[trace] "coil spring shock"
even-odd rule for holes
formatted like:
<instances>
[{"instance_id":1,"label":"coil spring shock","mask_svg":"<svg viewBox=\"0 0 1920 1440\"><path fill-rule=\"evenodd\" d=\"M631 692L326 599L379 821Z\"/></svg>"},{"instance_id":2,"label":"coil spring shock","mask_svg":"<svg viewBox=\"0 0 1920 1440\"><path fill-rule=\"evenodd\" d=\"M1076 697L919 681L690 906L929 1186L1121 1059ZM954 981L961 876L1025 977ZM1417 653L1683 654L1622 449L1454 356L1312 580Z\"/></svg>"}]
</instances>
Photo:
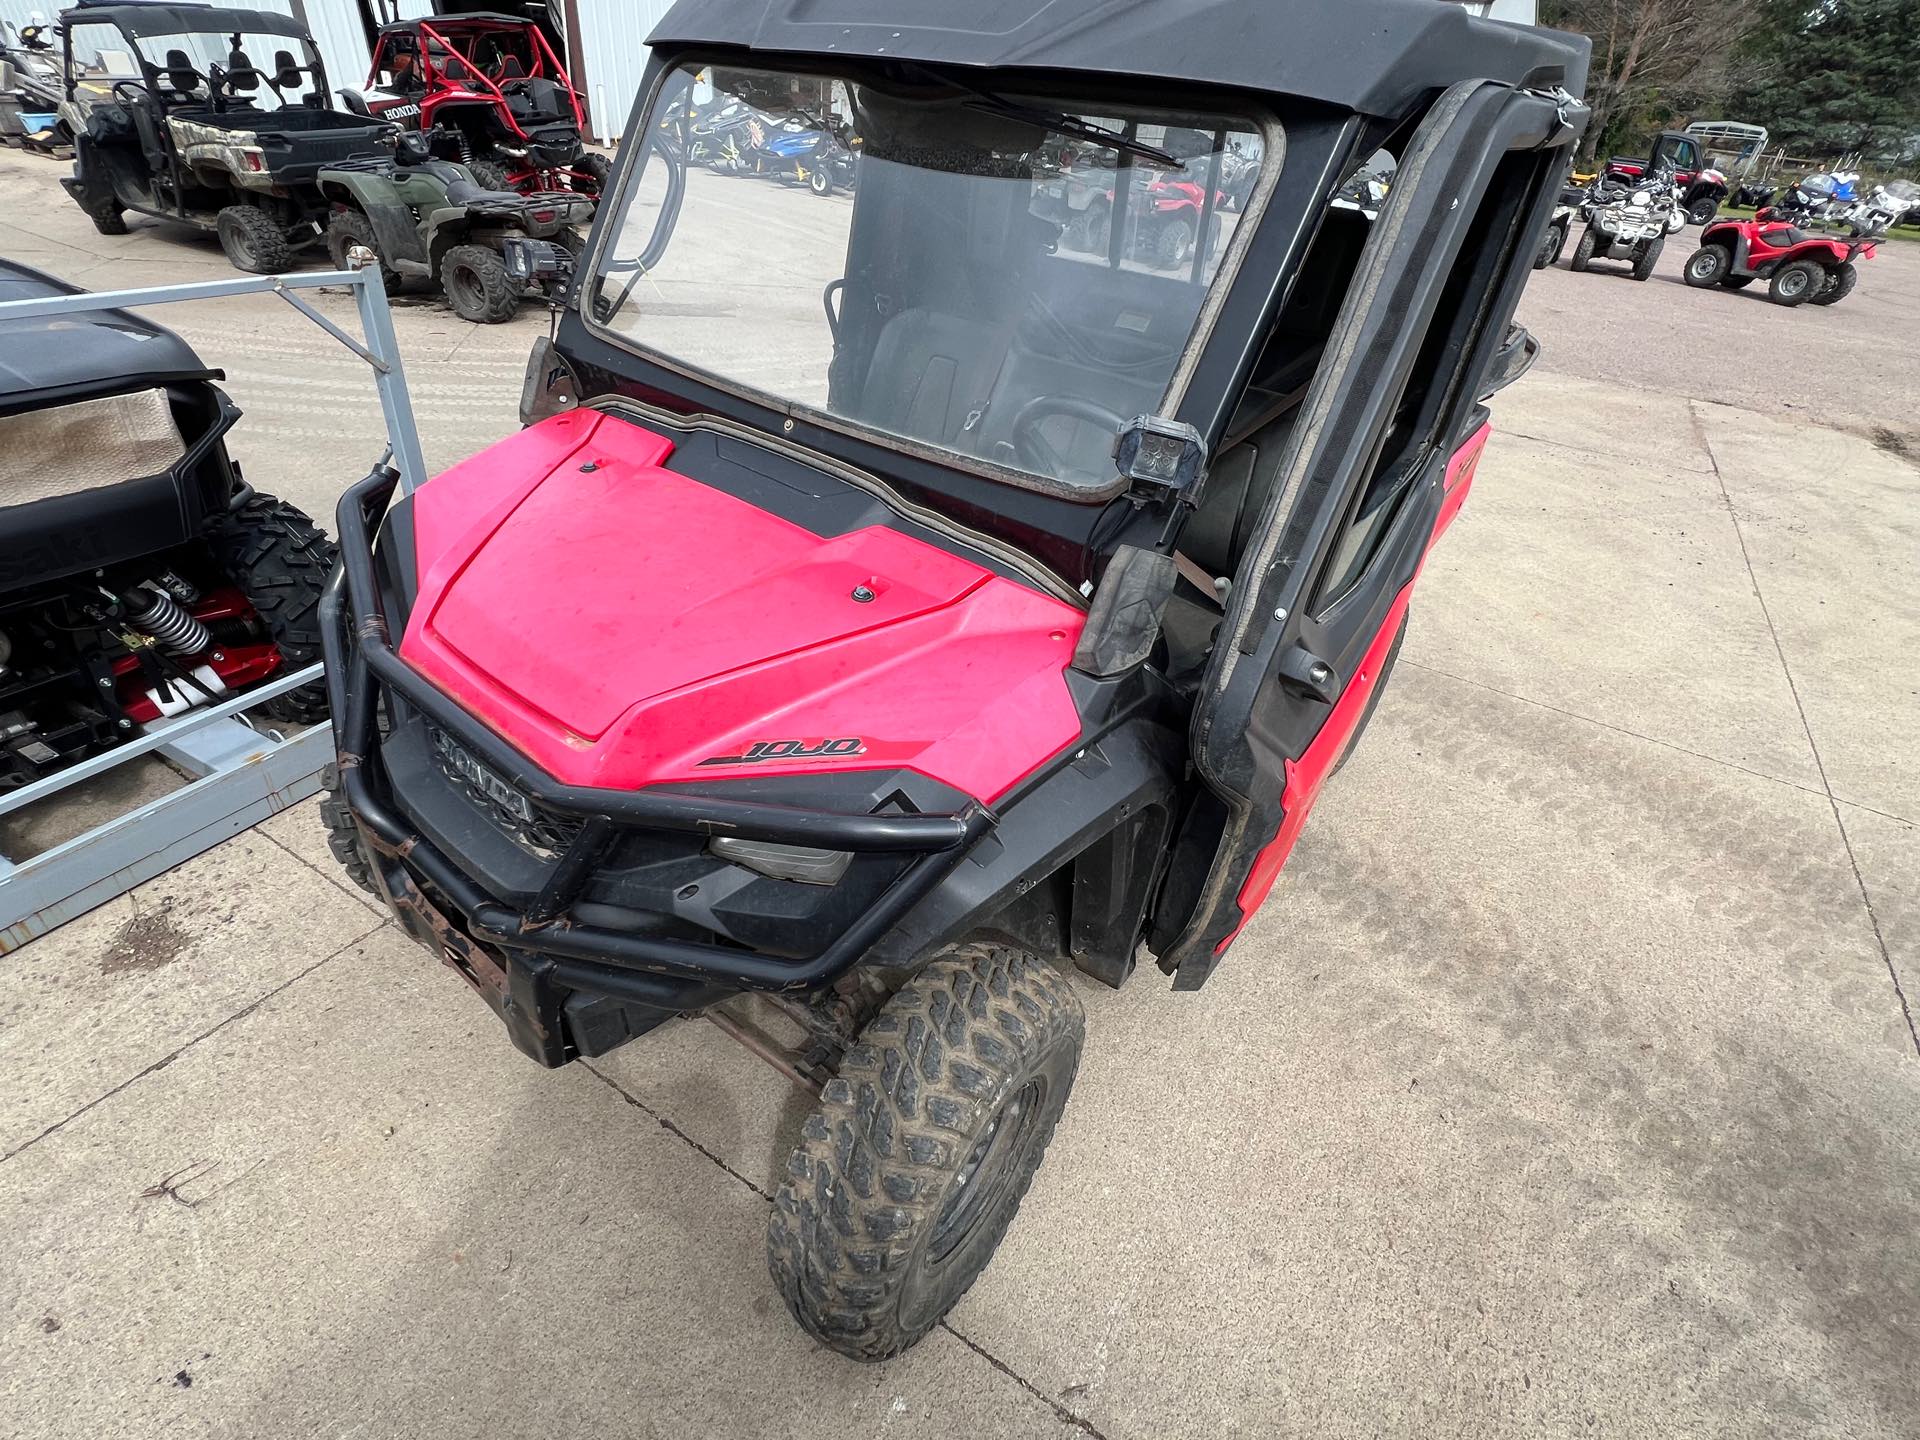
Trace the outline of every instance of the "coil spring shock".
<instances>
[{"instance_id":1,"label":"coil spring shock","mask_svg":"<svg viewBox=\"0 0 1920 1440\"><path fill-rule=\"evenodd\" d=\"M211 648L213 642L205 626L191 615L171 596L159 590L141 588L124 597L128 623L157 642L169 653L182 656L198 654Z\"/></svg>"}]
</instances>

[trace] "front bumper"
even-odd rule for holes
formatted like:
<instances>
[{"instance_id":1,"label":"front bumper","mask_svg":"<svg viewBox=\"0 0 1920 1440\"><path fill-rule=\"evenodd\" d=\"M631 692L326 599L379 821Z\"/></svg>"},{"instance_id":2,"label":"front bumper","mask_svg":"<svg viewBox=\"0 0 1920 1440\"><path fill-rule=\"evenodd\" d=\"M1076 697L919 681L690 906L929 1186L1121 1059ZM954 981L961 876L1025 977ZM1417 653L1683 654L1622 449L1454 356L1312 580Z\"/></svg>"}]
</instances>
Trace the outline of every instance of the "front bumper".
<instances>
[{"instance_id":1,"label":"front bumper","mask_svg":"<svg viewBox=\"0 0 1920 1440\"><path fill-rule=\"evenodd\" d=\"M607 1048L669 1015L698 1009L742 990L792 991L819 988L845 972L940 883L994 821L983 806L969 805L956 814L851 814L661 790L617 791L566 785L543 772L401 660L392 645L371 549L372 517L384 510L398 476L385 466L345 492L336 514L340 562L322 602L323 638L342 792L369 853L386 901L408 930L465 977L502 1019L519 1048L548 1066ZM704 840L717 836L910 857L883 891L813 955L796 959L751 948L661 935L656 928L583 922L574 907L619 838L635 831L673 833ZM450 735L544 813L567 818L568 834L532 900L516 901L492 891L410 820L393 792L376 733L380 712L400 706Z\"/></svg>"}]
</instances>

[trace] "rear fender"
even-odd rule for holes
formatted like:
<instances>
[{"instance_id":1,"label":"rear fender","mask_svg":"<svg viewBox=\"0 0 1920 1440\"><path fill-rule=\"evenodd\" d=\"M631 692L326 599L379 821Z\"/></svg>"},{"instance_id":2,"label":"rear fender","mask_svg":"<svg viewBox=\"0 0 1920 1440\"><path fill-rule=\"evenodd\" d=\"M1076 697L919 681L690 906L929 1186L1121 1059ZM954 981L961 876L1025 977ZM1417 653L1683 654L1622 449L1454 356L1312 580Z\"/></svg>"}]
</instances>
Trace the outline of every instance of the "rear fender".
<instances>
[{"instance_id":1,"label":"rear fender","mask_svg":"<svg viewBox=\"0 0 1920 1440\"><path fill-rule=\"evenodd\" d=\"M390 265L403 261L425 263L427 256L412 211L401 199L393 183L382 176L344 171L328 171L321 176L320 187L323 195L329 202L359 211L369 220L384 260Z\"/></svg>"},{"instance_id":2,"label":"rear fender","mask_svg":"<svg viewBox=\"0 0 1920 1440\"><path fill-rule=\"evenodd\" d=\"M472 226L464 209L455 208L439 211L429 215L425 227L427 234L424 254L431 273L437 275L447 252L456 246L467 243L473 237Z\"/></svg>"}]
</instances>

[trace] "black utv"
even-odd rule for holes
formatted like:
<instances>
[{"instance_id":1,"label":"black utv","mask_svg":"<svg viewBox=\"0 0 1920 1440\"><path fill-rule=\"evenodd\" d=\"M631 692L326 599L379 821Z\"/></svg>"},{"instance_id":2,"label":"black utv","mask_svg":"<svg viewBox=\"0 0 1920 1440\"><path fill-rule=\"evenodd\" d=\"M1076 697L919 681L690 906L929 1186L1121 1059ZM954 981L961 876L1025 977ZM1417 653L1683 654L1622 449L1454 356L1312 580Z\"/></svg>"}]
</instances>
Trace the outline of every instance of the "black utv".
<instances>
[{"instance_id":1,"label":"black utv","mask_svg":"<svg viewBox=\"0 0 1920 1440\"><path fill-rule=\"evenodd\" d=\"M319 654L318 604L335 549L300 510L246 485L224 442L240 413L215 382L220 378L175 334L125 311L100 311L70 318L0 321L0 384L0 791L21 788L137 735L142 725L223 700L312 664ZM0 302L78 293L77 288L26 267L0 260ZM263 711L285 722L316 722L326 715L323 686L308 684L262 704Z\"/></svg>"},{"instance_id":2,"label":"black utv","mask_svg":"<svg viewBox=\"0 0 1920 1440\"><path fill-rule=\"evenodd\" d=\"M660 22L617 166L552 340L537 343L524 390L524 429L401 497L385 468L350 488L338 513L343 572L324 625L340 762L324 811L336 855L495 1012L511 1042L548 1067L595 1055L702 1012L816 1096L771 1207L766 1247L775 1284L800 1325L846 1355L881 1360L924 1337L981 1271L1013 1219L1075 1083L1090 989L1154 971L1190 992L1226 963L1258 962L1275 986L1326 957L1289 956L1283 923L1237 941L1274 886L1303 823L1388 685L1424 559L1467 497L1490 427L1485 397L1524 370L1535 348L1510 322L1584 122L1585 39L1483 20L1439 0L1052 0L931 7L879 0L680 0ZM826 80L845 87L861 143L861 182L844 204L718 176L681 155L672 122L695 96L783 120ZM1069 245L1070 185L1091 175L1115 213ZM1384 149L1395 179L1374 205L1338 201L1345 179ZM1126 1084L1206 1083L1204 1054L1130 1071ZM1189 212L1196 242L1142 260L1142 239ZM1235 163L1255 167L1233 211L1224 180ZM1097 1224L1126 1224L1125 1183Z\"/></svg>"},{"instance_id":3,"label":"black utv","mask_svg":"<svg viewBox=\"0 0 1920 1440\"><path fill-rule=\"evenodd\" d=\"M84 2L64 13L66 87L75 147L74 170L63 186L104 235L126 233L125 211L137 212L214 231L231 263L245 271L270 274L288 268L296 251L321 240L327 208L316 182L321 167L370 150L394 128L386 122L329 108L327 72L302 22L282 14L193 4L101 4ZM81 86L102 83L82 62L91 55L110 65L117 56L129 73L109 75L110 100L81 95Z\"/></svg>"}]
</instances>

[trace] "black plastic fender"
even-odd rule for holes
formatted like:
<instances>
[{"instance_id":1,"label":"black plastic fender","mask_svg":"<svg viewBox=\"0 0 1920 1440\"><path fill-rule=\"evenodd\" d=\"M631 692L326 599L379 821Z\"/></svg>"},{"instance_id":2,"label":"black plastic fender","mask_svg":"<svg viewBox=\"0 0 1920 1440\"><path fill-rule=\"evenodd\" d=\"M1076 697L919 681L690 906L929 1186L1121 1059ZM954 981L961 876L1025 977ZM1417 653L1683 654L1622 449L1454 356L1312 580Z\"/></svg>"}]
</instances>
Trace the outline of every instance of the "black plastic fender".
<instances>
[{"instance_id":1,"label":"black plastic fender","mask_svg":"<svg viewBox=\"0 0 1920 1440\"><path fill-rule=\"evenodd\" d=\"M905 967L989 924L1029 893L1111 835L1146 826L1162 841L1184 760L1185 738L1176 731L1139 717L1080 747L1074 758L1016 801L937 887L871 948L862 964ZM1082 956L1076 943L1074 959L1082 968L1113 985L1124 976L1151 897L1153 876L1135 868L1086 904L1106 920ZM1076 941L1091 929L1075 923ZM1058 915L1063 933L1070 917Z\"/></svg>"},{"instance_id":2,"label":"black plastic fender","mask_svg":"<svg viewBox=\"0 0 1920 1440\"><path fill-rule=\"evenodd\" d=\"M383 260L393 269L408 270L413 265L426 267L429 256L411 208L402 201L394 184L382 175L345 171L330 171L321 176L321 192L330 202L347 205L365 215L372 226Z\"/></svg>"}]
</instances>

